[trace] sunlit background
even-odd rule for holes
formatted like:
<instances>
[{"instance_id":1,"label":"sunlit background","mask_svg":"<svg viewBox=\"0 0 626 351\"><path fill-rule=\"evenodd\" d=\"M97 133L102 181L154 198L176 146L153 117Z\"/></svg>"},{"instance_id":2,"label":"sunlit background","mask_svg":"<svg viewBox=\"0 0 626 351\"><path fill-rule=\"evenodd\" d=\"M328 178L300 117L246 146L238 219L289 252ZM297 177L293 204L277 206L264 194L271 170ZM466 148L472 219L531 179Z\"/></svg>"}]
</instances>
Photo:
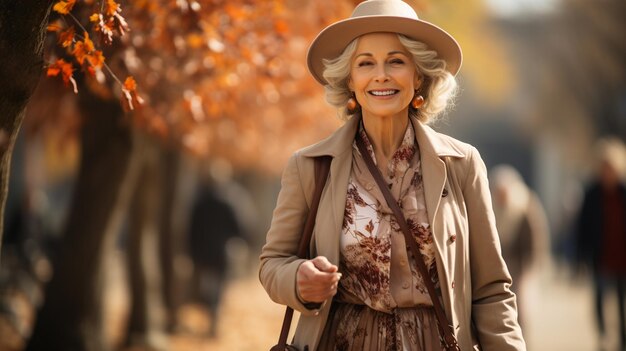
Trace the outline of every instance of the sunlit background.
<instances>
[{"instance_id":1,"label":"sunlit background","mask_svg":"<svg viewBox=\"0 0 626 351\"><path fill-rule=\"evenodd\" d=\"M96 46L102 48L107 66L89 73L75 65L78 94L59 77L43 76L30 102L13 155L0 267L0 350L23 350L32 336L80 346L86 350L268 350L278 338L284 307L271 302L256 279L258 258L280 185L280 175L288 157L297 149L320 140L341 125L334 110L325 103L323 89L309 76L305 61L307 47L316 34L327 25L349 15L357 0L203 0L120 1L130 31L107 46L101 30L91 34ZM575 265L575 224L586 184L592 179L597 162L596 141L608 136L626 142L626 2L619 0L417 0L409 2L421 18L435 23L450 32L463 47L464 63L458 78L461 90L453 109L433 128L478 147L489 169L504 163L514 167L542 202L548 227L539 266L529 271L519 300L529 350L618 350L617 296L608 293L606 301L607 336L599 338L594 317L593 287L590 272ZM58 36L76 21L91 29L90 16L100 1L78 1L70 16L52 12L46 45L45 62L72 58ZM139 99L127 99L120 87L126 76L135 77ZM214 230L210 236L193 234L194 225L206 225Z\"/></svg>"}]
</instances>

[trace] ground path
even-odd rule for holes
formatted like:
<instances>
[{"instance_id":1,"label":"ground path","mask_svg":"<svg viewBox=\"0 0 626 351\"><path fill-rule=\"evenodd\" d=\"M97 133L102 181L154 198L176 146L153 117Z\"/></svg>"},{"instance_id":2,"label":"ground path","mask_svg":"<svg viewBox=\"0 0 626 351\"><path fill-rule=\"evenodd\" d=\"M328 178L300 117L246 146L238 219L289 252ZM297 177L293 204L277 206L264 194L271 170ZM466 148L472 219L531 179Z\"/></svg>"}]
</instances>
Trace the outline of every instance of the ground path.
<instances>
[{"instance_id":1,"label":"ground path","mask_svg":"<svg viewBox=\"0 0 626 351\"><path fill-rule=\"evenodd\" d=\"M597 343L593 320L591 304L592 299L590 287L583 282L573 283L566 274L557 272L553 267L547 267L540 281L536 285L542 287L529 296L531 307L528 312L528 324L525 330L528 340L528 349L532 351L597 351ZM265 351L276 341L284 311L283 307L276 305L268 298L255 276L251 276L230 282L222 311L223 320L217 340L210 341L200 338L193 339L188 336L172 338L173 351L210 351L214 350ZM611 295L607 308L608 322L611 333L609 337L609 351L616 350L616 299ZM207 321L205 315L191 308L187 313L188 318Z\"/></svg>"}]
</instances>

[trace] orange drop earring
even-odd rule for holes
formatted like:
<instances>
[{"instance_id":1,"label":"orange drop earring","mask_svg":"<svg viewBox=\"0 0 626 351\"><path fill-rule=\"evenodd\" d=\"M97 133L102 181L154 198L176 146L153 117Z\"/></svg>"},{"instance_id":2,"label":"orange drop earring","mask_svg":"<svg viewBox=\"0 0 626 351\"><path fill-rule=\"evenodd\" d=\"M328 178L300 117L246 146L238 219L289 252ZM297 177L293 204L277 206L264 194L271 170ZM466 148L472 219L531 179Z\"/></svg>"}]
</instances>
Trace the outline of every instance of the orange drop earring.
<instances>
[{"instance_id":1,"label":"orange drop earring","mask_svg":"<svg viewBox=\"0 0 626 351\"><path fill-rule=\"evenodd\" d=\"M347 112L351 115L357 112L358 103L354 95L347 101L346 108L347 108Z\"/></svg>"},{"instance_id":2,"label":"orange drop earring","mask_svg":"<svg viewBox=\"0 0 626 351\"><path fill-rule=\"evenodd\" d=\"M419 109L423 105L425 101L423 97L423 96L417 94L417 91L416 94L414 98L413 98L411 102L411 106L415 109Z\"/></svg>"}]
</instances>

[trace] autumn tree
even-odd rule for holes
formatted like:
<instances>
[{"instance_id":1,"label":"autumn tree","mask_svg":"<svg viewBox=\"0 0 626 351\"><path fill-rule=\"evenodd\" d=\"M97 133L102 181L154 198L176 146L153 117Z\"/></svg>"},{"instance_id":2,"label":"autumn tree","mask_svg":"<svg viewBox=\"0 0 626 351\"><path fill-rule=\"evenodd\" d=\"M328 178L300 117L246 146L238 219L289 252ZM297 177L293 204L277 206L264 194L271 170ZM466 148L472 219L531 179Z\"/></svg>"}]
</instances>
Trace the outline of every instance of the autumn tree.
<instances>
[{"instance_id":1,"label":"autumn tree","mask_svg":"<svg viewBox=\"0 0 626 351\"><path fill-rule=\"evenodd\" d=\"M8 187L8 179L12 150L25 113L25 109L30 97L36 86L44 64L43 58L45 31L52 0L36 0L18 1L2 0L0 4L0 57L0 110L0 214L4 213L4 208ZM0 215L0 240L3 232L2 218Z\"/></svg>"},{"instance_id":2,"label":"autumn tree","mask_svg":"<svg viewBox=\"0 0 626 351\"><path fill-rule=\"evenodd\" d=\"M68 220L64 231L61 251L55 264L54 277L46 288L44 306L38 311L36 322L27 349L34 350L46 349L57 350L102 350L106 348L102 333L101 303L102 297L101 263L106 257L107 249L112 246L124 215L116 210L128 197L124 181L129 170L133 140L131 130L124 121L124 113L119 101L110 91L121 91L129 98L127 104L134 102L134 83L130 77L123 83L114 75L109 75L117 85L104 81L102 69L116 68L114 59L105 64L105 53L114 52L116 47L100 48L93 42L101 34L101 40L107 40L107 25L111 24L119 35L127 28L118 4L113 1L90 4L69 0L56 2L53 7L56 16L47 28L52 33L59 35L50 42L46 56L48 77L57 77L70 88L69 92L75 95L80 85L81 91L76 100L77 109L84 117L81 128L81 160ZM86 86L97 87L99 82L103 89L90 89ZM89 21L84 21L83 13L89 13ZM59 94L51 94L57 99Z\"/></svg>"},{"instance_id":3,"label":"autumn tree","mask_svg":"<svg viewBox=\"0 0 626 351\"><path fill-rule=\"evenodd\" d=\"M140 152L136 145L148 145L159 150L154 142L137 142L151 138L168 147L182 148L200 156L224 156L236 164L275 170L275 162L255 162L283 149L276 143L264 148L263 140L275 140L274 136L288 128L294 132L292 140L303 139L298 133L316 122L317 114L327 108L320 104L320 91L312 80L303 79L306 71L302 60L291 59L306 50L304 34L291 28L309 29L288 16L292 10L282 1L252 3L246 1L212 2L201 5L194 2L137 2L127 8L109 0L102 3L60 1L54 4L59 17L49 24L53 46L48 55L47 75L67 86L67 95L77 92L77 109L82 117L80 136L82 151L75 192L54 277L46 289L46 301L38 316L28 349L101 350L108 348L102 334L102 302L101 268L119 231L120 222L130 203L134 209L132 235L142 242L157 235L159 213L165 213L154 197L163 187L153 179L157 172L144 170L145 156L153 152ZM143 288L133 306L130 326L138 333L150 334L155 331L144 329L149 316L141 314L152 308L136 308L147 292ZM145 274L146 267L137 267L135 278L145 286L154 285L146 280L155 274ZM132 24L133 36L117 41L108 35L112 32L119 34L127 30L126 21ZM135 76L141 87L137 93L135 80L117 78L128 73ZM308 21L326 21L331 18L309 14ZM261 150L265 154L241 157L239 153ZM137 111L140 95L145 98L144 106ZM132 113L122 114L122 105L127 111L136 108ZM289 96L288 103L281 101L281 95ZM145 201L143 195L154 199ZM316 103L307 105L307 99Z\"/></svg>"}]
</instances>

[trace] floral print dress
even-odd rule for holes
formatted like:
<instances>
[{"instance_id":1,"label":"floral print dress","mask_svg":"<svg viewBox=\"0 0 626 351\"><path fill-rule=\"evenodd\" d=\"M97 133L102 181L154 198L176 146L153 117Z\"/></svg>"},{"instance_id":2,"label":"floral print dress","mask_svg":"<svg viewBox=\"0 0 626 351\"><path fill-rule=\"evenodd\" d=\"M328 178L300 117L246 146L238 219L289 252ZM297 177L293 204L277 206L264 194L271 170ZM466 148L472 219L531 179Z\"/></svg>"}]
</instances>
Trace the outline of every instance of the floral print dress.
<instances>
[{"instance_id":1,"label":"floral print dress","mask_svg":"<svg viewBox=\"0 0 626 351\"><path fill-rule=\"evenodd\" d=\"M343 274L318 349L325 351L389 351L393 350L420 351L442 350L439 335L436 318L430 298L412 256L408 252L404 236L375 181L369 172L359 151L353 142L353 154L352 169L348 187L343 227L340 240L341 252L340 270ZM435 249L425 204L419 152L412 124L409 123L401 145L390 160L383 176L388 183L394 198L398 199L405 217L430 272L430 277L438 291L438 281L435 260ZM376 161L373 149L362 125L357 136L363 139L372 158Z\"/></svg>"}]
</instances>

